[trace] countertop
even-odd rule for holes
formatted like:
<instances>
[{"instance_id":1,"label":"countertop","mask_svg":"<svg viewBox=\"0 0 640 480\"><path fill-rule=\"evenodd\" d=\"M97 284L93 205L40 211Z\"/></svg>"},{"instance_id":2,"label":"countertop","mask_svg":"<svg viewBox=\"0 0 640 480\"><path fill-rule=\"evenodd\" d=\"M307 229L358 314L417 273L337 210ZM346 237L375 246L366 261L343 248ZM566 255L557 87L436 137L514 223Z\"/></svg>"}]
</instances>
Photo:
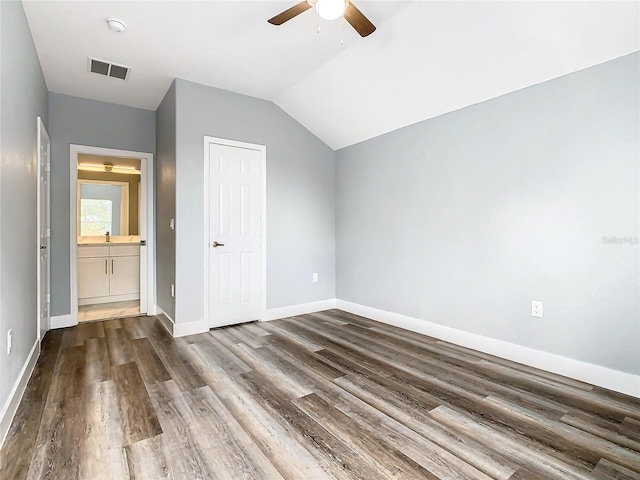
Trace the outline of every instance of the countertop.
<instances>
[{"instance_id":1,"label":"countertop","mask_svg":"<svg viewBox=\"0 0 640 480\"><path fill-rule=\"evenodd\" d=\"M86 247L109 246L123 246L140 245L140 244L139 240L138 242L98 242L82 243L78 243L78 246Z\"/></svg>"},{"instance_id":2,"label":"countertop","mask_svg":"<svg viewBox=\"0 0 640 480\"><path fill-rule=\"evenodd\" d=\"M106 237L103 236L97 237L80 236L78 239L78 246L91 246L89 247L98 246L111 246L140 245L140 236L114 236L110 237L110 241L106 243Z\"/></svg>"}]
</instances>

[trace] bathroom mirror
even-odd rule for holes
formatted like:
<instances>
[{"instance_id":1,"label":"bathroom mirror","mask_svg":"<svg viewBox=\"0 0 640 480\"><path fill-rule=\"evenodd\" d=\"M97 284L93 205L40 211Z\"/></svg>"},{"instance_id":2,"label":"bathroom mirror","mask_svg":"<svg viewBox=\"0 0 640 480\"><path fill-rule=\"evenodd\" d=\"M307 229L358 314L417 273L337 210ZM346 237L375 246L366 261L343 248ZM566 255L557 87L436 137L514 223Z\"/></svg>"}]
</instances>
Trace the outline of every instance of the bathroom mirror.
<instances>
[{"instance_id":1,"label":"bathroom mirror","mask_svg":"<svg viewBox=\"0 0 640 480\"><path fill-rule=\"evenodd\" d=\"M79 180L78 187L80 194L78 217L78 231L80 236L105 236L107 232L112 236L129 235L129 192L128 183L111 181Z\"/></svg>"},{"instance_id":2,"label":"bathroom mirror","mask_svg":"<svg viewBox=\"0 0 640 480\"><path fill-rule=\"evenodd\" d=\"M79 157L78 171L77 200L78 217L77 233L79 237L104 237L108 231L110 236L132 236L139 235L139 202L140 180L139 160L88 156Z\"/></svg>"}]
</instances>

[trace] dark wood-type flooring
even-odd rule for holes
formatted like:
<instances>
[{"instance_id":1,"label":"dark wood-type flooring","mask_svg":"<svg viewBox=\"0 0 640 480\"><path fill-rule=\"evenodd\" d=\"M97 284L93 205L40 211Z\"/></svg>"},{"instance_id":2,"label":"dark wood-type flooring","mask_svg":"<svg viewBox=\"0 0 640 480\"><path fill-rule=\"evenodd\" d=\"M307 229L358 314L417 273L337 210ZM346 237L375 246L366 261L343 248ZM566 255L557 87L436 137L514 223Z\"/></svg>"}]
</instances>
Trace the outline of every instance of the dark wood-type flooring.
<instances>
[{"instance_id":1,"label":"dark wood-type flooring","mask_svg":"<svg viewBox=\"0 0 640 480\"><path fill-rule=\"evenodd\" d=\"M223 328L203 334L172 340L155 317L110 320L47 333L43 350L0 455L1 479L217 479L457 479L640 479L640 400L335 310L288 319Z\"/></svg>"}]
</instances>

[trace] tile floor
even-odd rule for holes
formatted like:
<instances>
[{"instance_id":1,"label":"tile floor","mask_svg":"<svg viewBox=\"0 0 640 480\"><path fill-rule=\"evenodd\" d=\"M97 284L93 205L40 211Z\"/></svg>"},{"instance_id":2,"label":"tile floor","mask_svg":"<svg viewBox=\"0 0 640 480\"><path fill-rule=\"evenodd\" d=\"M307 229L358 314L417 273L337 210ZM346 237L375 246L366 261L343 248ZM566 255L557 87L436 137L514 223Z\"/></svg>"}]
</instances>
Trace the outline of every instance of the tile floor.
<instances>
[{"instance_id":1,"label":"tile floor","mask_svg":"<svg viewBox=\"0 0 640 480\"><path fill-rule=\"evenodd\" d=\"M78 317L79 323L91 321L134 316L140 314L140 304L139 300L134 300L132 301L117 302L79 306Z\"/></svg>"}]
</instances>

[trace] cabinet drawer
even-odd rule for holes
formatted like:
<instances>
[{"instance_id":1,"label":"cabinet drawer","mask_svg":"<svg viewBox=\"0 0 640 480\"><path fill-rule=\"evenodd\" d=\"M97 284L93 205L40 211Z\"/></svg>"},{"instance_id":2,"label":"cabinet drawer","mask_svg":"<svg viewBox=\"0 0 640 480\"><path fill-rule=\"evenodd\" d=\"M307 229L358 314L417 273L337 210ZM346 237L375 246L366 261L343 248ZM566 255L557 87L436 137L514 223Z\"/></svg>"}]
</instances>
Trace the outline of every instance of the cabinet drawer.
<instances>
[{"instance_id":1,"label":"cabinet drawer","mask_svg":"<svg viewBox=\"0 0 640 480\"><path fill-rule=\"evenodd\" d=\"M109 247L105 247L101 246L100 247L86 246L79 246L77 249L77 258L88 258L105 257L109 257Z\"/></svg>"},{"instance_id":2,"label":"cabinet drawer","mask_svg":"<svg viewBox=\"0 0 640 480\"><path fill-rule=\"evenodd\" d=\"M125 245L123 246L112 246L108 247L109 251L111 257L134 256L140 256L140 245Z\"/></svg>"}]
</instances>

